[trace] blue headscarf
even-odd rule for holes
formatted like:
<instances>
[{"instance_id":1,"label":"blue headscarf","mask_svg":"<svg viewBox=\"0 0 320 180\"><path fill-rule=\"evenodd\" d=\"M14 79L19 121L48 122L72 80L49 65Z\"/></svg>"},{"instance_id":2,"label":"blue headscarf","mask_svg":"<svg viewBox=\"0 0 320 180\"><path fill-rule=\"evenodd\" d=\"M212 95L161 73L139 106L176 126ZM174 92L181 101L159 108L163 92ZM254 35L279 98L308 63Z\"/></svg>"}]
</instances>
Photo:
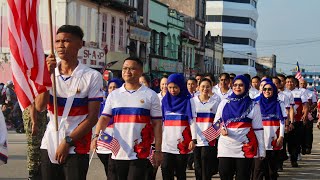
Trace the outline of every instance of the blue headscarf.
<instances>
[{"instance_id":1,"label":"blue headscarf","mask_svg":"<svg viewBox=\"0 0 320 180\"><path fill-rule=\"evenodd\" d=\"M116 78L112 78L109 82L108 80L107 88L107 90L109 86L113 81L116 85L118 89L119 88L123 85L123 83L120 79Z\"/></svg>"},{"instance_id":2,"label":"blue headscarf","mask_svg":"<svg viewBox=\"0 0 320 180\"><path fill-rule=\"evenodd\" d=\"M234 84L236 80L240 80L243 82L245 89L244 93L237 95L233 92L228 98L229 101L225 106L222 113L222 118L225 124L227 124L229 120L230 121L235 118L240 118L248 109L253 103L252 99L249 97L249 93L250 83L248 79L244 76L243 75L239 75L235 77L232 84Z\"/></svg>"},{"instance_id":3,"label":"blue headscarf","mask_svg":"<svg viewBox=\"0 0 320 180\"><path fill-rule=\"evenodd\" d=\"M272 80L268 78L263 79L260 83L261 84L263 82L269 83L273 81ZM256 102L260 101L260 97L263 96L261 94L255 98L254 101ZM260 89L259 90L260 92Z\"/></svg>"},{"instance_id":4,"label":"blue headscarf","mask_svg":"<svg viewBox=\"0 0 320 180\"><path fill-rule=\"evenodd\" d=\"M280 120L281 120L282 123L284 119L283 117L281 108L280 104L278 100L278 93L277 88L272 82L268 82L262 87L264 87L267 85L271 85L273 93L273 94L271 97L267 98L261 93L259 102L261 110L262 118L265 119L269 119L273 117L274 117Z\"/></svg>"},{"instance_id":5,"label":"blue headscarf","mask_svg":"<svg viewBox=\"0 0 320 180\"><path fill-rule=\"evenodd\" d=\"M192 116L192 112L190 100L191 96L187 89L184 78L182 74L171 74L168 78L167 84L173 83L177 85L180 89L180 93L178 95L174 96L173 96L167 91L166 95L163 97L162 102L162 112L164 118L165 112L171 112L180 113L188 116L189 120L193 118Z\"/></svg>"}]
</instances>

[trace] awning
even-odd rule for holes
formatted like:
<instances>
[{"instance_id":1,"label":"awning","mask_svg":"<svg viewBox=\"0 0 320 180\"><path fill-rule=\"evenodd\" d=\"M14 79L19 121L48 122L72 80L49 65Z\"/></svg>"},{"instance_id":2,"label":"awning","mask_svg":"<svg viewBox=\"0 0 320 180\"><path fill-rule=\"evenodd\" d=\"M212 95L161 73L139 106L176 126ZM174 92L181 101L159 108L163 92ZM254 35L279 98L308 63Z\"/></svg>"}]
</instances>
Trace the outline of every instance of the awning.
<instances>
[{"instance_id":1,"label":"awning","mask_svg":"<svg viewBox=\"0 0 320 180\"><path fill-rule=\"evenodd\" d=\"M129 57L129 54L126 54L122 52L108 52L107 57L106 69L111 70L122 70L122 66L125 59Z\"/></svg>"}]
</instances>

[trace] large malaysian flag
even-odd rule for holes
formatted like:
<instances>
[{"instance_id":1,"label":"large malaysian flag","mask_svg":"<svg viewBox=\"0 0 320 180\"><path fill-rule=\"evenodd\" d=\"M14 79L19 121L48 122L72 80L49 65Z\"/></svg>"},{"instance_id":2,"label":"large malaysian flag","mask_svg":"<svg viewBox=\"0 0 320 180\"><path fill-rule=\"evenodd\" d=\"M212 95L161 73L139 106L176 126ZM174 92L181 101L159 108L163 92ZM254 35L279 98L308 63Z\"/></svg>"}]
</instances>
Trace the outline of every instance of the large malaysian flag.
<instances>
[{"instance_id":1,"label":"large malaysian flag","mask_svg":"<svg viewBox=\"0 0 320 180\"><path fill-rule=\"evenodd\" d=\"M51 87L51 82L50 75L46 66L44 52L43 50L38 21L38 9L40 0L7 0L9 9L8 13L9 39L10 52L11 54L10 58L13 76L13 80L15 89L22 111L32 103L37 95L43 92L47 91L47 87Z\"/></svg>"}]
</instances>

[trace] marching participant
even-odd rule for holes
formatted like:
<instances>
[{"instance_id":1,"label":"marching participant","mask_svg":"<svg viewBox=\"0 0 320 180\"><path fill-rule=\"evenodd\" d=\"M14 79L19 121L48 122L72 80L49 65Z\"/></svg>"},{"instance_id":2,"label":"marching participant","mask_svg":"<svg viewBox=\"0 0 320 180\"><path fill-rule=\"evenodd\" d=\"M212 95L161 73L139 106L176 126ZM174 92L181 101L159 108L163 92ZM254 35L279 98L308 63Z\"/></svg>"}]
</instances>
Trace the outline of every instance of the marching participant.
<instances>
[{"instance_id":1,"label":"marching participant","mask_svg":"<svg viewBox=\"0 0 320 180\"><path fill-rule=\"evenodd\" d=\"M47 65L50 72L55 71L55 77L57 84L56 93L57 91L59 135L61 139L57 142L58 147L54 146L57 135L56 133L54 120L52 91L48 91L37 96L35 106L38 111L45 111L47 104L49 113L50 119L40 147L41 151L41 172L42 178L47 180L66 179L82 180L86 178L89 162L90 143L93 126L97 123L100 103L103 99L101 90L103 85L102 81L102 77L100 73L78 62L78 51L83 47L83 31L79 26L63 25L58 30L56 34L55 49L61 61L57 62L52 54L47 57Z\"/></svg>"},{"instance_id":2,"label":"marching participant","mask_svg":"<svg viewBox=\"0 0 320 180\"><path fill-rule=\"evenodd\" d=\"M122 77L125 82L120 88L113 91L107 98L103 114L100 118L101 121L96 128L101 129L105 129L110 122L111 118L113 122L113 138L108 134L108 138L112 139L110 143L114 145L109 149L113 151L110 161L112 176L118 180L128 180L145 179L147 171L146 170L149 162L148 158L151 150L151 143L155 140L154 166L159 166L162 160L161 147L161 142L162 128L160 102L157 95L154 91L139 83L139 79L143 72L143 62L139 59L134 57L130 57L124 60L122 71ZM117 146L117 149L112 148Z\"/></svg>"},{"instance_id":3,"label":"marching participant","mask_svg":"<svg viewBox=\"0 0 320 180\"><path fill-rule=\"evenodd\" d=\"M295 77L291 76L287 76L286 81L286 87L292 94L294 98L294 104L295 102L294 108L295 112L296 112L294 116L293 123L294 129L289 132L288 137L288 150L290 154L290 158L292 167L298 167L298 162L297 164L298 156L301 152L301 148L303 135L303 124L305 123L307 119L308 105L307 103L308 101L307 97L303 91L298 89L297 87L297 83L298 81Z\"/></svg>"},{"instance_id":4,"label":"marching participant","mask_svg":"<svg viewBox=\"0 0 320 180\"><path fill-rule=\"evenodd\" d=\"M234 175L236 174L236 179L250 179L252 162L254 157L258 157L262 160L265 156L265 150L263 134L263 129L260 109L258 104L255 103L249 96L250 81L245 76L241 75L235 77L232 86L233 92L229 98L222 100L218 107L216 116L215 117L215 122L220 121L222 125L221 134L218 143L219 173L222 180L232 180Z\"/></svg>"},{"instance_id":5,"label":"marching participant","mask_svg":"<svg viewBox=\"0 0 320 180\"><path fill-rule=\"evenodd\" d=\"M208 141L202 133L206 130L212 126L215 114L216 114L217 108L221 100L219 96L214 93L211 97L209 94L212 88L212 82L208 79L205 78L200 81L199 87L200 95L194 97L193 100L194 101L197 115L196 122L197 138L197 142L196 146L194 150L195 175L197 180L210 180L213 174L217 173L218 169L217 148L216 143L216 139L212 141Z\"/></svg>"},{"instance_id":6,"label":"marching participant","mask_svg":"<svg viewBox=\"0 0 320 180\"><path fill-rule=\"evenodd\" d=\"M163 76L160 81L160 92L158 94L159 100L160 98L160 104L162 100L165 95L166 95L167 91L167 82L168 78L167 76Z\"/></svg>"},{"instance_id":7,"label":"marching participant","mask_svg":"<svg viewBox=\"0 0 320 180\"><path fill-rule=\"evenodd\" d=\"M162 172L162 176L164 180L170 180L174 178L174 172L176 172L176 176L178 180L186 180L186 170L188 158L188 154L194 149L196 142L196 133L195 129L194 120L196 116L193 101L191 101L191 97L186 87L183 75L179 74L171 74L168 79L168 91L162 101L163 127L163 132L162 151L164 156L163 162L161 166Z\"/></svg>"},{"instance_id":8,"label":"marching participant","mask_svg":"<svg viewBox=\"0 0 320 180\"><path fill-rule=\"evenodd\" d=\"M219 76L219 84L218 88L214 91L220 98L221 99L225 99L232 94L232 90L229 86L230 82L230 77L228 73L221 73Z\"/></svg>"},{"instance_id":9,"label":"marching participant","mask_svg":"<svg viewBox=\"0 0 320 180\"><path fill-rule=\"evenodd\" d=\"M263 160L259 159L255 159L254 166L254 171L253 180L263 180L263 176L265 176L265 179L269 179L276 180L277 178L277 173L278 165L280 154L280 149L282 149L283 140L284 136L284 128L285 124L286 114L283 102L278 100L278 96L277 87L271 82L267 82L263 87L263 93L262 93L259 101L262 118L264 133L264 139L266 151L266 156Z\"/></svg>"}]
</instances>

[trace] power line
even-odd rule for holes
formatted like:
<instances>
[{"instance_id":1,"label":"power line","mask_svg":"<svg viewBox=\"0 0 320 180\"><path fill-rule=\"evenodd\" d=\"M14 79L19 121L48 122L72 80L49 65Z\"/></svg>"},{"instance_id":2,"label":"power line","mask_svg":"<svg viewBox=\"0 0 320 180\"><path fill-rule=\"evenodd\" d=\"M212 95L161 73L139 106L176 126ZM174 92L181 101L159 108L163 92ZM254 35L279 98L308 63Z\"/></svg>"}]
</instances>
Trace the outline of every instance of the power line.
<instances>
[{"instance_id":1,"label":"power line","mask_svg":"<svg viewBox=\"0 0 320 180\"><path fill-rule=\"evenodd\" d=\"M226 49L223 50L231 52L241 55L246 56L251 59L251 58L257 60L257 58L255 57L249 56L251 55L241 53L239 52ZM296 63L289 63L280 61L276 61L277 64L281 64L292 65L296 65ZM299 63L300 66L320 66L320 64L301 64Z\"/></svg>"}]
</instances>

